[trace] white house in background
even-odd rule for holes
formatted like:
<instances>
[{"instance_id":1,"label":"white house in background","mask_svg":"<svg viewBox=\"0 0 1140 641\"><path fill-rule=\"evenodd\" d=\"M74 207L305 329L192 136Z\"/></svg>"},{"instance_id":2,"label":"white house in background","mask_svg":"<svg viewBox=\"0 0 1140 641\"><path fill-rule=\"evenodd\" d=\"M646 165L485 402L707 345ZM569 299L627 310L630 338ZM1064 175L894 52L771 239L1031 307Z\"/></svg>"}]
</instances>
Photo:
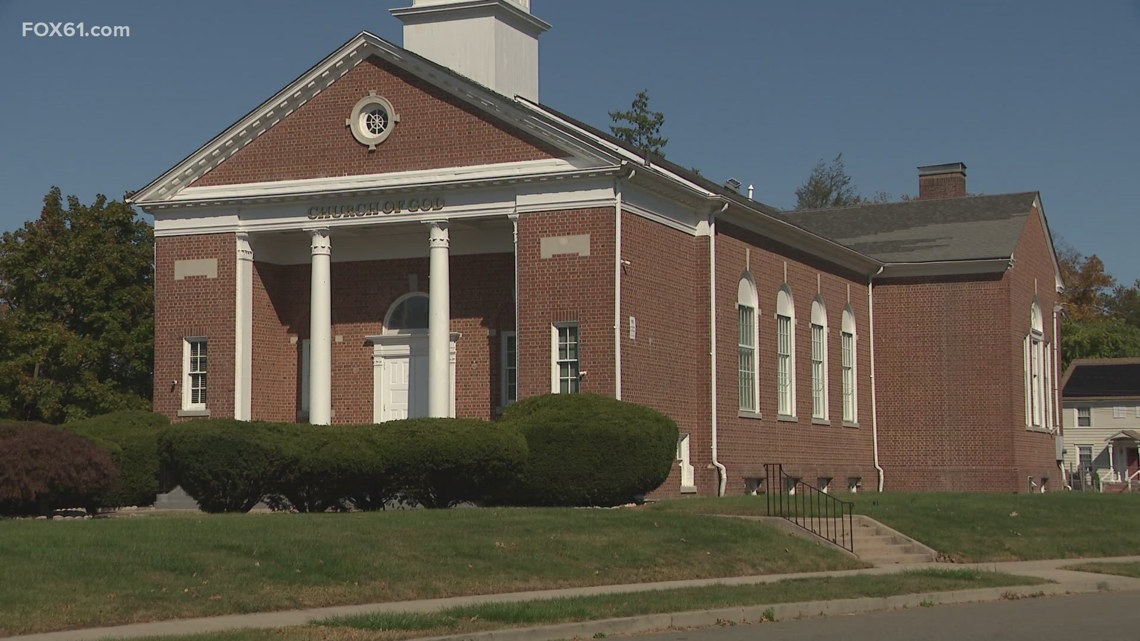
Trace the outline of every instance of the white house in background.
<instances>
[{"instance_id":1,"label":"white house in background","mask_svg":"<svg viewBox=\"0 0 1140 641\"><path fill-rule=\"evenodd\" d=\"M1065 468L1074 488L1085 487L1095 475L1106 489L1115 488L1124 489L1128 483L1140 488L1140 378L1140 358L1122 358L1117 359L1077 359L1068 366L1062 381L1062 403L1065 416Z\"/></svg>"}]
</instances>

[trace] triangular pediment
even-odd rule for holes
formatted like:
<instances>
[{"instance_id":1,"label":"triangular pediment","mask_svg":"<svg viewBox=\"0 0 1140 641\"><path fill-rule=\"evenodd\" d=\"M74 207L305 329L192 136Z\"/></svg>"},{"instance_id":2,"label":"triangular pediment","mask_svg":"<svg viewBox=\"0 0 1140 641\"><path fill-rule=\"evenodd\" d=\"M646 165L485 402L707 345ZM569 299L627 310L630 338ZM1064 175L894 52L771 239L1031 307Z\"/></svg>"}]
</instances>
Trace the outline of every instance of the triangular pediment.
<instances>
[{"instance_id":1,"label":"triangular pediment","mask_svg":"<svg viewBox=\"0 0 1140 641\"><path fill-rule=\"evenodd\" d=\"M343 177L429 174L435 170L475 167L493 168L500 165L517 174L519 166L594 168L614 165L615 157L574 132L558 128L520 103L364 31L355 38L139 192L131 199L144 207L185 199L197 191L240 195L242 185L293 184ZM363 144L352 133L354 108L367 96L381 97L391 105L394 118L388 136L376 145Z\"/></svg>"}]
</instances>

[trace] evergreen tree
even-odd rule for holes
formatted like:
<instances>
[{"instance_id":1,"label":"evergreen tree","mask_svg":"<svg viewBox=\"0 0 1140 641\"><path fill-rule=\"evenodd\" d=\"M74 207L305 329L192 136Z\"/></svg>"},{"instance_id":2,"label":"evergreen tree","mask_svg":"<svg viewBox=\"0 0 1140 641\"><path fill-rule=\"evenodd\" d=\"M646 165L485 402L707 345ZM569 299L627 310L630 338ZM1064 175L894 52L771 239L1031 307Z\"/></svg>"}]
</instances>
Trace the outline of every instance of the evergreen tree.
<instances>
[{"instance_id":1,"label":"evergreen tree","mask_svg":"<svg viewBox=\"0 0 1140 641\"><path fill-rule=\"evenodd\" d=\"M649 98L645 89L637 93L629 110L608 113L613 123L610 128L614 136L623 141L648 154L662 158L665 156L663 149L669 140L661 136L661 129L664 123L664 113L649 110Z\"/></svg>"},{"instance_id":2,"label":"evergreen tree","mask_svg":"<svg viewBox=\"0 0 1140 641\"><path fill-rule=\"evenodd\" d=\"M858 192L850 177L846 172L842 154L841 152L829 163L820 160L813 169L807 181L795 191L797 200L795 209L800 210L856 206L868 202Z\"/></svg>"}]
</instances>

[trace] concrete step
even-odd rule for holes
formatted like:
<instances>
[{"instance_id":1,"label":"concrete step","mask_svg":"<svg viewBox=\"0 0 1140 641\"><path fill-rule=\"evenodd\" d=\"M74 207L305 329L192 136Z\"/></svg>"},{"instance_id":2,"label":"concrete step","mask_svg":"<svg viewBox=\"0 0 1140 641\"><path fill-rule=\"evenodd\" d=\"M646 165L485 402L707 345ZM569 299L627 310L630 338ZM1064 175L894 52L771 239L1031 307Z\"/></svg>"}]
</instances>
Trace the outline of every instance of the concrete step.
<instances>
[{"instance_id":1,"label":"concrete step","mask_svg":"<svg viewBox=\"0 0 1140 641\"><path fill-rule=\"evenodd\" d=\"M908 543L876 541L866 541L855 539L854 552L858 554L901 553L915 553L924 552L926 551Z\"/></svg>"},{"instance_id":2,"label":"concrete step","mask_svg":"<svg viewBox=\"0 0 1140 641\"><path fill-rule=\"evenodd\" d=\"M883 565L902 564L916 564L934 562L935 560L929 554L923 553L905 553L901 554L896 554L880 556L866 556L857 554L860 560L879 566Z\"/></svg>"},{"instance_id":3,"label":"concrete step","mask_svg":"<svg viewBox=\"0 0 1140 641\"><path fill-rule=\"evenodd\" d=\"M854 529L854 554L862 560L877 565L886 565L933 562L937 560L937 552L868 517L860 515L856 517Z\"/></svg>"}]
</instances>

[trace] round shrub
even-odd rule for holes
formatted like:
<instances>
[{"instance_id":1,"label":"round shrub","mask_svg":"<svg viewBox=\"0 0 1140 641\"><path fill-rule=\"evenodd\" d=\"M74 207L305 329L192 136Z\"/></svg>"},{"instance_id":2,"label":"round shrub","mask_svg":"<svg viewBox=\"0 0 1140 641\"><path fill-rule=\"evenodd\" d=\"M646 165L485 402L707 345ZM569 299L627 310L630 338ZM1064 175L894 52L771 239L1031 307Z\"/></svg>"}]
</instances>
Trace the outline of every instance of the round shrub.
<instances>
[{"instance_id":1,"label":"round shrub","mask_svg":"<svg viewBox=\"0 0 1140 641\"><path fill-rule=\"evenodd\" d=\"M246 422L230 419L208 419L175 424L163 432L158 441L159 463L169 470L176 482L207 512L249 512L270 490L271 484L280 474L284 464L284 457L278 442L279 432L272 423Z\"/></svg>"},{"instance_id":2,"label":"round shrub","mask_svg":"<svg viewBox=\"0 0 1140 641\"><path fill-rule=\"evenodd\" d=\"M143 506L152 504L160 491L157 443L161 430L169 425L168 419L163 415L141 410L125 410L67 424L64 426L110 449L113 459L120 472L119 478L109 487L93 498L99 507Z\"/></svg>"},{"instance_id":3,"label":"round shrub","mask_svg":"<svg viewBox=\"0 0 1140 641\"><path fill-rule=\"evenodd\" d=\"M444 508L466 502L481 503L494 493L515 482L527 458L527 444L518 432L500 424L477 419L449 418L421 418L389 422L378 426L383 443L391 453L391 473L403 499L431 508Z\"/></svg>"},{"instance_id":4,"label":"round shrub","mask_svg":"<svg viewBox=\"0 0 1140 641\"><path fill-rule=\"evenodd\" d=\"M549 394L525 399L508 407L501 420L515 427L526 439L529 456L519 480L495 500L502 503L539 506L610 506L626 503L655 489L668 477L675 459L678 430L672 419L652 409L603 396L588 394Z\"/></svg>"},{"instance_id":5,"label":"round shrub","mask_svg":"<svg viewBox=\"0 0 1140 641\"><path fill-rule=\"evenodd\" d=\"M0 513L14 515L47 514L55 508L77 506L90 509L94 506L93 497L110 486L119 474L108 450L77 434L62 428L32 423L14 424L0 424Z\"/></svg>"}]
</instances>

